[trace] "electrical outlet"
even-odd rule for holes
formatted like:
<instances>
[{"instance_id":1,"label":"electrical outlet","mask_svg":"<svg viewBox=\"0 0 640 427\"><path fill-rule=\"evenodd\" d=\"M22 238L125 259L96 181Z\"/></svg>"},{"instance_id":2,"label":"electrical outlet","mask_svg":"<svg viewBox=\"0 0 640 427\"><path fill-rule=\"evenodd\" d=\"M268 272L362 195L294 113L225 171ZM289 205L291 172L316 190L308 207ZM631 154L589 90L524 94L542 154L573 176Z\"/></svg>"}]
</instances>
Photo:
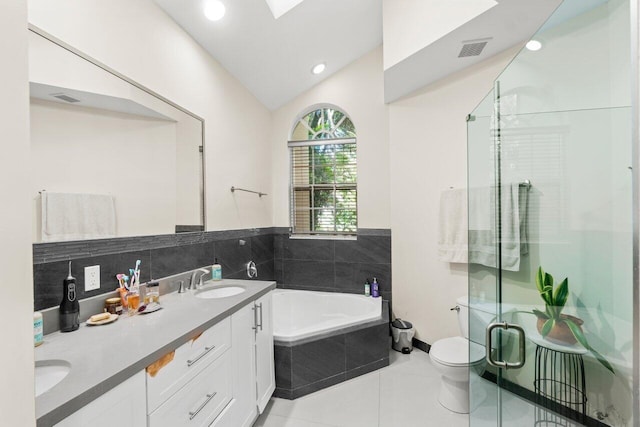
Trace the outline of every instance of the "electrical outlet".
<instances>
[{"instance_id":1,"label":"electrical outlet","mask_svg":"<svg viewBox=\"0 0 640 427\"><path fill-rule=\"evenodd\" d=\"M85 281L85 291L95 290L100 288L100 268L99 264L94 266L84 267Z\"/></svg>"}]
</instances>

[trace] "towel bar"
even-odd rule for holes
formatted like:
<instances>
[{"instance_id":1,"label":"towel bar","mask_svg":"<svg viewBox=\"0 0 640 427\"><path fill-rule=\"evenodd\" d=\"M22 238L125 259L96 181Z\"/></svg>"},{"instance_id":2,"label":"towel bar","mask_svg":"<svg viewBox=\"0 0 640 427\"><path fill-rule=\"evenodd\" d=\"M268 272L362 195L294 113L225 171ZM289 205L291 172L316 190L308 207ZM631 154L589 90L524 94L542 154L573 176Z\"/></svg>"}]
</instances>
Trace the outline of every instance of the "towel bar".
<instances>
[{"instance_id":1,"label":"towel bar","mask_svg":"<svg viewBox=\"0 0 640 427\"><path fill-rule=\"evenodd\" d=\"M232 193L236 191L242 191L251 193L258 194L259 197L266 196L269 194L265 193L264 193L257 191L250 190L239 188L233 186L232 185L231 190Z\"/></svg>"}]
</instances>

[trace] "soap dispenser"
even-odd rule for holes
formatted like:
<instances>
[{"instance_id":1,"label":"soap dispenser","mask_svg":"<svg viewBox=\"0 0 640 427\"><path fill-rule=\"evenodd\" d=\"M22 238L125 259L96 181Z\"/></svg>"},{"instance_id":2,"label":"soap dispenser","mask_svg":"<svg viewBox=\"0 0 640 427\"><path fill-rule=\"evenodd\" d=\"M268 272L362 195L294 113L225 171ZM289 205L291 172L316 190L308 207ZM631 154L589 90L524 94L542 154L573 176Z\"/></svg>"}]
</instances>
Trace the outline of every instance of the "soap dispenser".
<instances>
[{"instance_id":1,"label":"soap dispenser","mask_svg":"<svg viewBox=\"0 0 640 427\"><path fill-rule=\"evenodd\" d=\"M77 299L76 280L72 275L71 270L71 262L69 262L69 269L68 276L63 283L63 298L60 307L60 332L69 332L77 330L80 324L79 317L79 303Z\"/></svg>"},{"instance_id":2,"label":"soap dispenser","mask_svg":"<svg viewBox=\"0 0 640 427\"><path fill-rule=\"evenodd\" d=\"M212 266L211 272L212 276L212 280L217 281L222 280L222 268L218 261L217 257L215 258L214 259L214 263Z\"/></svg>"}]
</instances>

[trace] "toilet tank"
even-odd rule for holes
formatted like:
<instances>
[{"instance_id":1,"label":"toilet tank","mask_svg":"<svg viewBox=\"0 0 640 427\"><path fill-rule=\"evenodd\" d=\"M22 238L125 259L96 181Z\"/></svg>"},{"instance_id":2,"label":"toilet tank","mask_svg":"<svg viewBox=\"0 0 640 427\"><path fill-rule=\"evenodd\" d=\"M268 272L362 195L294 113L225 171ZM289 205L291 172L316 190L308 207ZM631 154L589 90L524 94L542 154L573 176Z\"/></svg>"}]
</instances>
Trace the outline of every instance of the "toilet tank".
<instances>
[{"instance_id":1,"label":"toilet tank","mask_svg":"<svg viewBox=\"0 0 640 427\"><path fill-rule=\"evenodd\" d=\"M485 332L488 325L496 319L496 303L476 300L472 300L470 306L468 296L462 296L456 300L457 305L460 309L458 311L458 320L460 332L462 336L476 343L484 345L485 341Z\"/></svg>"}]
</instances>

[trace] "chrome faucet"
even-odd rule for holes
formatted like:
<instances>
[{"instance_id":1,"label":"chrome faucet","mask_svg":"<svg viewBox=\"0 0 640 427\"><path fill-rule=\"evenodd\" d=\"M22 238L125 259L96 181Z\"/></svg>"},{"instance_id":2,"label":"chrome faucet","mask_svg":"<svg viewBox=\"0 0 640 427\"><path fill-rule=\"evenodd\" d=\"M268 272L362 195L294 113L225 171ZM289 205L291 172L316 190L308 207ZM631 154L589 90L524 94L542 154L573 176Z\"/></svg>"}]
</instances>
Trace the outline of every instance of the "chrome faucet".
<instances>
[{"instance_id":1,"label":"chrome faucet","mask_svg":"<svg viewBox=\"0 0 640 427\"><path fill-rule=\"evenodd\" d=\"M210 271L210 270L202 268L193 271L190 281L188 289L193 290L203 286L203 276L211 272ZM200 272L204 273L200 275L199 281L197 285L196 285L195 281L196 277L199 272Z\"/></svg>"}]
</instances>

